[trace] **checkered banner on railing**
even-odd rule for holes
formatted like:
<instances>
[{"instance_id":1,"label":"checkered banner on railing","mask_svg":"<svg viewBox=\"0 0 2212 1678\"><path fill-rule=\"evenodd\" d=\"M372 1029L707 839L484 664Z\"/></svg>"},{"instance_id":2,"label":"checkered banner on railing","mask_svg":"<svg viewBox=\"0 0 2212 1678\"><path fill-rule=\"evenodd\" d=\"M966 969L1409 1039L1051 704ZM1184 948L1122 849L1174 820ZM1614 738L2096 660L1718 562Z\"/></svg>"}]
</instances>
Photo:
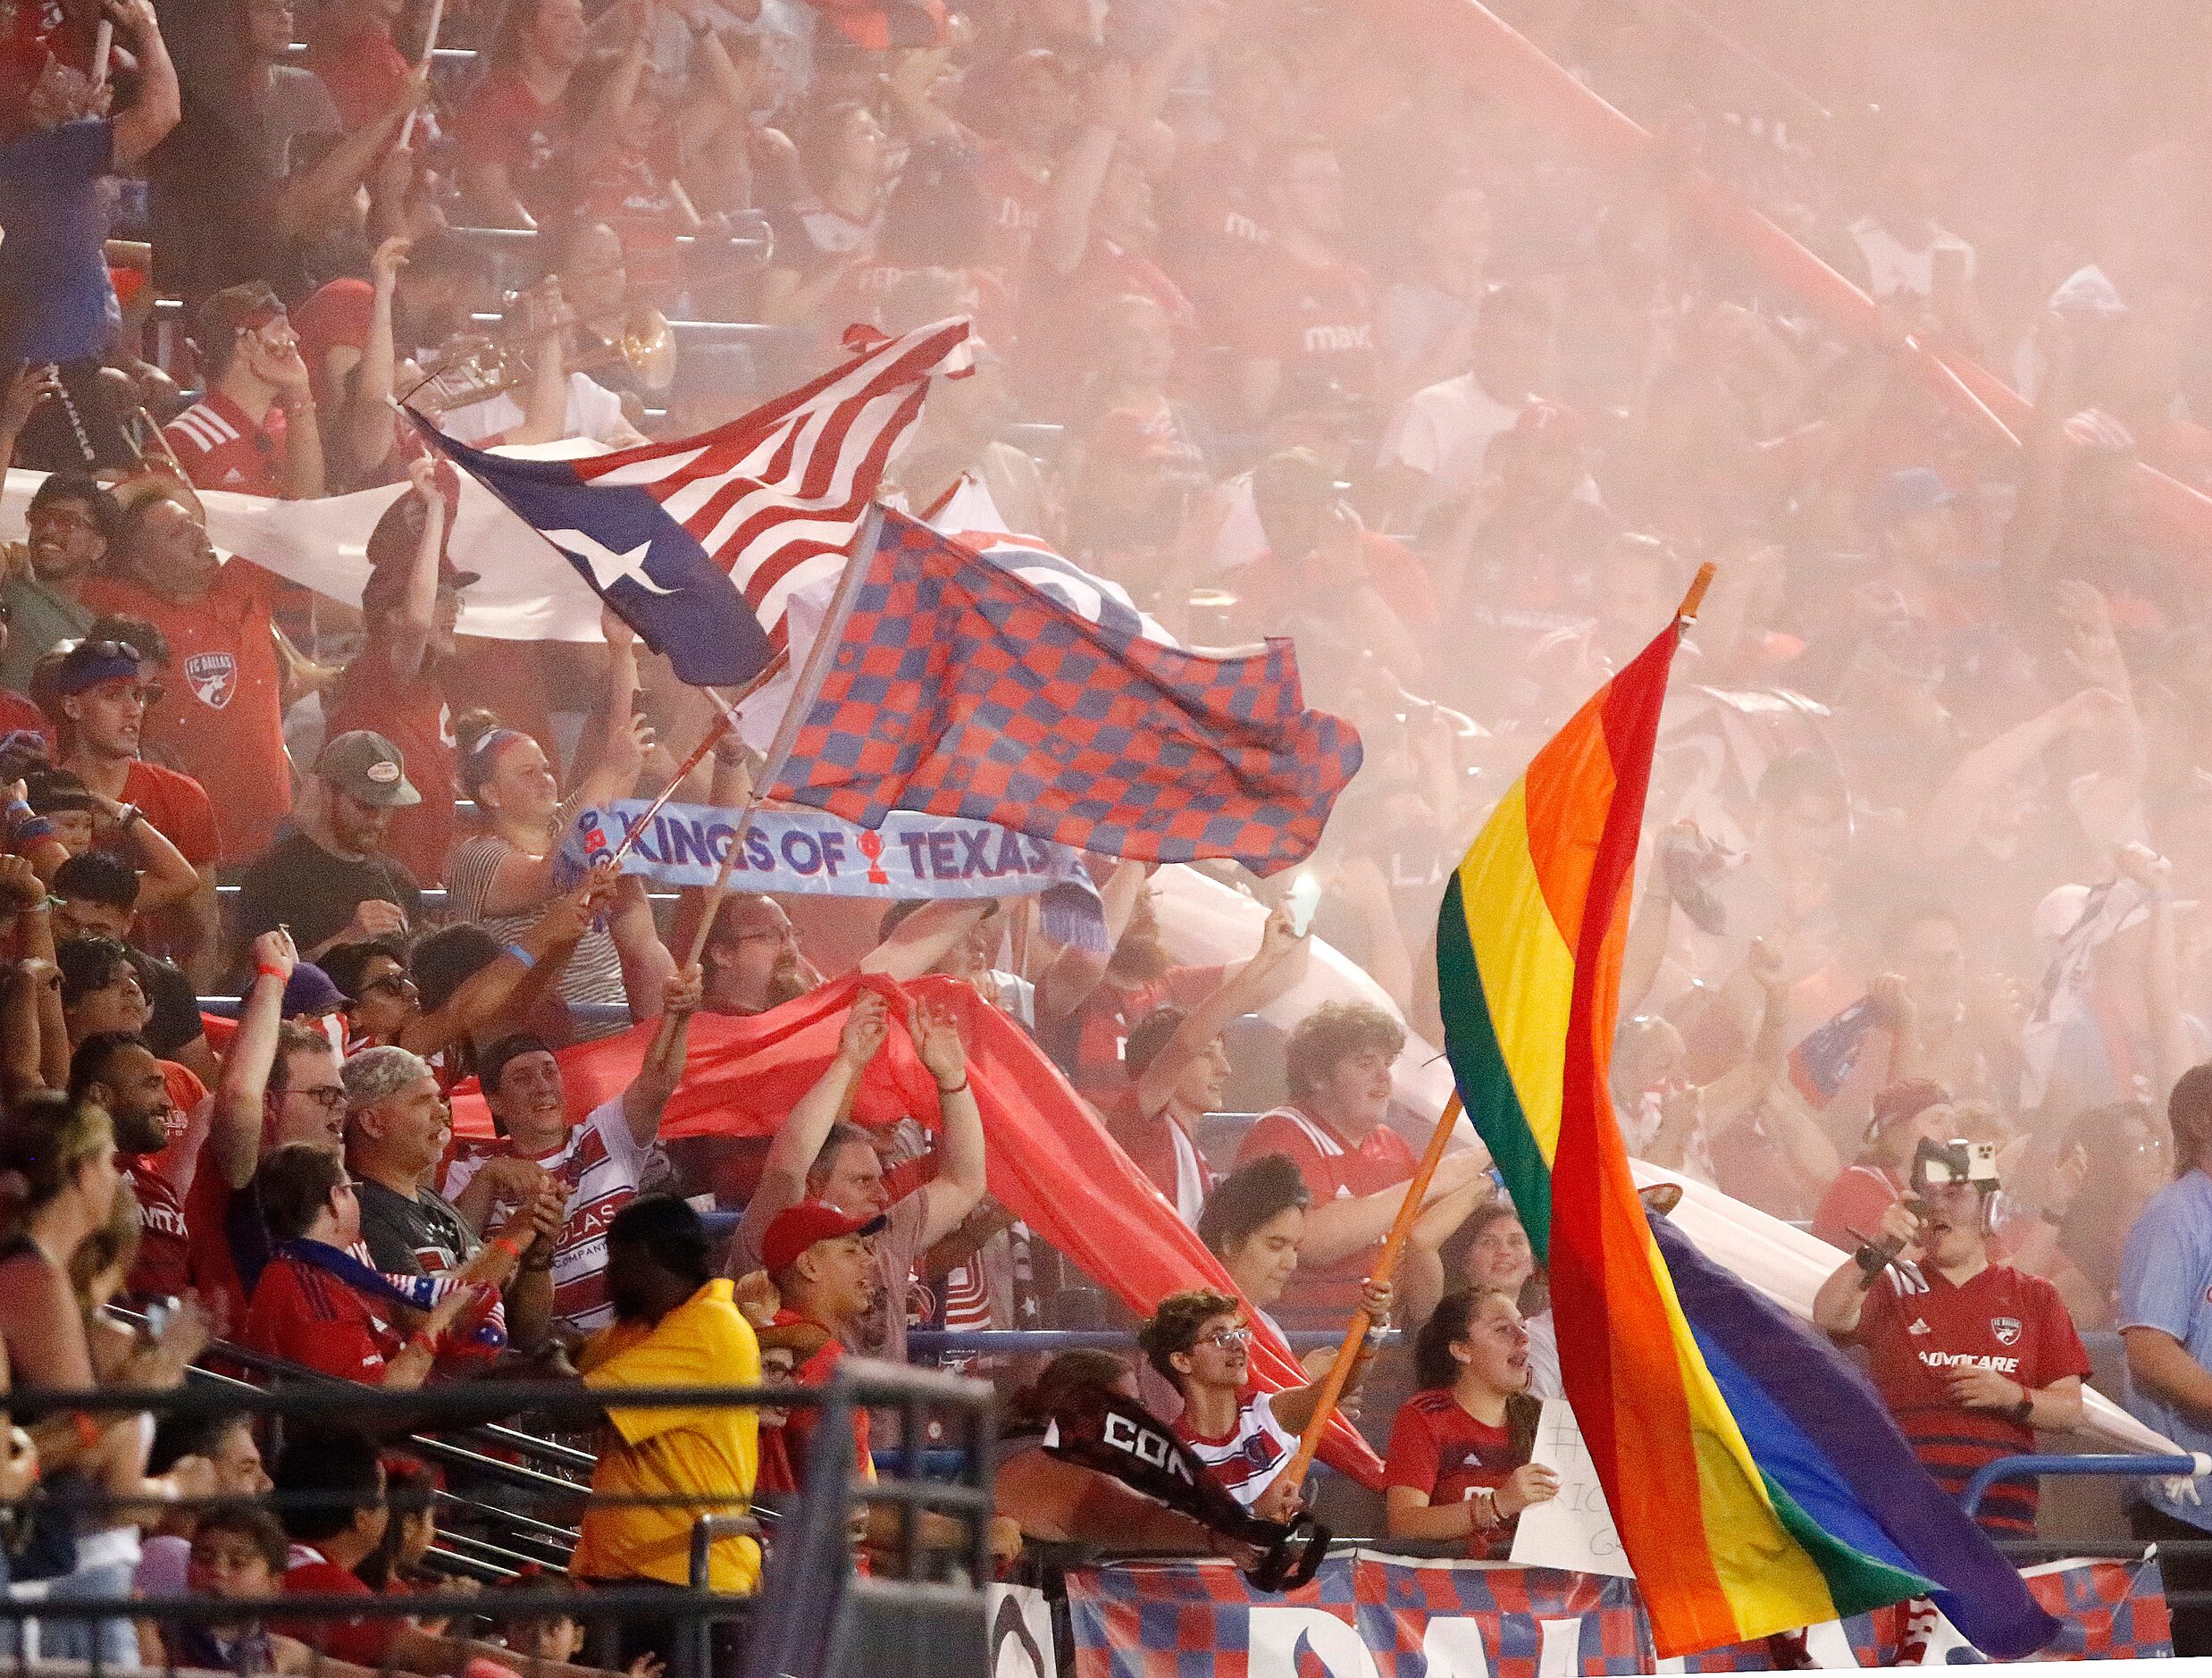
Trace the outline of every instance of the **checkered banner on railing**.
<instances>
[{"instance_id":1,"label":"checkered banner on railing","mask_svg":"<svg viewBox=\"0 0 2212 1678\"><path fill-rule=\"evenodd\" d=\"M1620 1673L1771 1671L1778 1654L1763 1644L1712 1651L1686 1660L1657 1662L1633 1582L1506 1565L1401 1558L1353 1550L1332 1556L1309 1586L1278 1597L1255 1593L1227 1563L1134 1564L1067 1572L1071 1678L1590 1678ZM2064 1634L2038 1660L2124 1659L2169 1654L2167 1611L2155 1561L2063 1561L2026 1573L2034 1595L2065 1623ZM1808 1653L1822 1667L1883 1665L1894 1660L1904 1627L1899 1609L1812 1629ZM1924 1662L1950 1665L1960 1640L1940 1625Z\"/></svg>"}]
</instances>

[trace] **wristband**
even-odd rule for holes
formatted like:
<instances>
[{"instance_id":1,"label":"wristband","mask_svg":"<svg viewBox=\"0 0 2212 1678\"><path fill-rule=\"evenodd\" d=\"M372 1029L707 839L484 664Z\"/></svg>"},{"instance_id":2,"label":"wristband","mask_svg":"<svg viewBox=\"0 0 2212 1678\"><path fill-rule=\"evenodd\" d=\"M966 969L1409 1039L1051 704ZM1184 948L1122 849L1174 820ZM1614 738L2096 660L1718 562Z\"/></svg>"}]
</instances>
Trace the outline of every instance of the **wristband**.
<instances>
[{"instance_id":1,"label":"wristband","mask_svg":"<svg viewBox=\"0 0 2212 1678\"><path fill-rule=\"evenodd\" d=\"M2023 1426L2032 1426L2033 1408L2033 1395L2024 1389L2021 1399L2006 1413L2009 1419Z\"/></svg>"},{"instance_id":2,"label":"wristband","mask_svg":"<svg viewBox=\"0 0 2212 1678\"><path fill-rule=\"evenodd\" d=\"M961 1081L956 1087L944 1087L941 1083L938 1087L941 1097L967 1091L969 1087L970 1078L964 1072Z\"/></svg>"},{"instance_id":3,"label":"wristband","mask_svg":"<svg viewBox=\"0 0 2212 1678\"><path fill-rule=\"evenodd\" d=\"M425 1331L416 1331L406 1343L405 1351L411 1352L421 1350L430 1351L435 1355L436 1338Z\"/></svg>"},{"instance_id":4,"label":"wristband","mask_svg":"<svg viewBox=\"0 0 2212 1678\"><path fill-rule=\"evenodd\" d=\"M256 971L257 977L275 978L281 984L289 983L289 976L283 969L272 964L264 964L257 965Z\"/></svg>"},{"instance_id":5,"label":"wristband","mask_svg":"<svg viewBox=\"0 0 2212 1678\"><path fill-rule=\"evenodd\" d=\"M39 902L21 908L18 912L23 914L41 914L49 912L58 900L50 894Z\"/></svg>"},{"instance_id":6,"label":"wristband","mask_svg":"<svg viewBox=\"0 0 2212 1678\"><path fill-rule=\"evenodd\" d=\"M33 814L23 820L13 831L12 841L18 844L54 836L55 825L51 818Z\"/></svg>"},{"instance_id":7,"label":"wristband","mask_svg":"<svg viewBox=\"0 0 2212 1678\"><path fill-rule=\"evenodd\" d=\"M504 947L503 952L514 958L527 970L534 969L538 959L518 943L508 943Z\"/></svg>"},{"instance_id":8,"label":"wristband","mask_svg":"<svg viewBox=\"0 0 2212 1678\"><path fill-rule=\"evenodd\" d=\"M488 1245L494 1248L506 1252L519 1263L522 1251L521 1246L511 1237L502 1234L493 1238Z\"/></svg>"},{"instance_id":9,"label":"wristband","mask_svg":"<svg viewBox=\"0 0 2212 1678\"><path fill-rule=\"evenodd\" d=\"M0 811L12 820L30 818L36 813L26 800L19 798L11 800Z\"/></svg>"},{"instance_id":10,"label":"wristband","mask_svg":"<svg viewBox=\"0 0 2212 1678\"><path fill-rule=\"evenodd\" d=\"M87 1412L77 1411L71 1414L77 1439L80 1447L88 1450L98 1447L102 1435L101 1428Z\"/></svg>"},{"instance_id":11,"label":"wristband","mask_svg":"<svg viewBox=\"0 0 2212 1678\"><path fill-rule=\"evenodd\" d=\"M1900 1246L1885 1241L1863 1243L1853 1254L1853 1261L1870 1282L1886 1270L1902 1249Z\"/></svg>"},{"instance_id":12,"label":"wristband","mask_svg":"<svg viewBox=\"0 0 2212 1678\"><path fill-rule=\"evenodd\" d=\"M121 807L113 821L117 832L128 831L131 826L144 818L142 810L134 803L127 803Z\"/></svg>"}]
</instances>

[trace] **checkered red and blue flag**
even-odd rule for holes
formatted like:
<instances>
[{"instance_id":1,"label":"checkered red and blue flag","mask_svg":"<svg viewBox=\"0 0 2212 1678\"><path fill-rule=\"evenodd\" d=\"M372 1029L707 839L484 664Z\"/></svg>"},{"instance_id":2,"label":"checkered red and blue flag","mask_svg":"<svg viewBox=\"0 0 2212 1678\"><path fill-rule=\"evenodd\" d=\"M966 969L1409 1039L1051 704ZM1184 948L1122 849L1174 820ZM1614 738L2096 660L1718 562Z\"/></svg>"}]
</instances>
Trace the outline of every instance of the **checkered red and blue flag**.
<instances>
[{"instance_id":1,"label":"checkered red and blue flag","mask_svg":"<svg viewBox=\"0 0 2212 1678\"><path fill-rule=\"evenodd\" d=\"M1314 849L1334 801L1361 764L1360 739L1347 722L1305 708L1291 643L1274 639L1257 655L1217 659L1169 648L1110 617L1093 621L1018 575L912 520L888 513L775 794L876 827L893 809L964 816L1087 850L1160 862L1230 857L1263 876L1298 862Z\"/></svg>"},{"instance_id":2,"label":"checkered red and blue flag","mask_svg":"<svg viewBox=\"0 0 2212 1678\"><path fill-rule=\"evenodd\" d=\"M792 593L839 571L876 493L890 453L917 415L933 373L957 376L970 327L953 318L890 339L858 327L846 340L855 355L817 379L707 433L588 457L536 461L483 453L448 438L409 410L428 440L557 550L602 600L653 650L667 657L680 679L697 685L742 685L760 674L785 645L784 608Z\"/></svg>"}]
</instances>

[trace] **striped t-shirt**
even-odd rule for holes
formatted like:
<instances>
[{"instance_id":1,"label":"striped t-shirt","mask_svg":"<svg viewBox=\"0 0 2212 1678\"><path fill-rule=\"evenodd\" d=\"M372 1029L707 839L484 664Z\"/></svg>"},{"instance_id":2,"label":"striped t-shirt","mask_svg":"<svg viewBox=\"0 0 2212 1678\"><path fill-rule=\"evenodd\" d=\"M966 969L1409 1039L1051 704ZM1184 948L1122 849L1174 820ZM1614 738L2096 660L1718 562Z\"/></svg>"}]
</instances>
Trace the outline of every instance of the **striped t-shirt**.
<instances>
[{"instance_id":1,"label":"striped t-shirt","mask_svg":"<svg viewBox=\"0 0 2212 1678\"><path fill-rule=\"evenodd\" d=\"M1282 1428L1273 1414L1270 1393L1254 1390L1240 1405L1234 1425L1226 1435L1211 1438L1191 1429L1187 1408L1172 1424L1177 1436L1192 1450L1241 1506L1252 1507L1297 1449L1298 1439Z\"/></svg>"},{"instance_id":2,"label":"striped t-shirt","mask_svg":"<svg viewBox=\"0 0 2212 1678\"><path fill-rule=\"evenodd\" d=\"M517 941L540 917L545 906L540 902L514 914L492 915L484 911L499 864L520 849L500 835L481 834L467 838L455 848L447 862L447 910L450 919L476 922L503 944ZM621 1004L626 1001L620 956L609 929L597 924L587 931L554 986L560 1000L568 1004ZM583 1031L577 1035L586 1037L605 1033Z\"/></svg>"}]
</instances>

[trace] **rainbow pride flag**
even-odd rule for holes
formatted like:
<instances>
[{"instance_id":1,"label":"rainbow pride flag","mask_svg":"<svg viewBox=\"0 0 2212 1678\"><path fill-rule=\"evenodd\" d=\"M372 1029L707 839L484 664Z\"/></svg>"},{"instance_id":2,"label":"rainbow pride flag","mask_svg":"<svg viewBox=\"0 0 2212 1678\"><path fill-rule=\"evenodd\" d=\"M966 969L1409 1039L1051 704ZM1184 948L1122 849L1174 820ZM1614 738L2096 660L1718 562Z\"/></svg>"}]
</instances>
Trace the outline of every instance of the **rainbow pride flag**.
<instances>
[{"instance_id":1,"label":"rainbow pride flag","mask_svg":"<svg viewBox=\"0 0 2212 1678\"><path fill-rule=\"evenodd\" d=\"M1990 1655L2014 1659L2042 1646L2057 1630L2005 1559L1922 1472L1870 1386L1813 1331L1772 1309L1718 1266L1698 1266L1693 1288L1680 1289L1637 1192L1607 1088L1631 878L1657 723L1680 625L1678 620L1546 743L1499 804L1446 887L1438 921L1438 974L1448 1054L1466 1111L1491 1150L1550 1279L1563 1384L1598 1471L1663 1657L1747 1640L1932 1593L1964 1635Z\"/></svg>"}]
</instances>

